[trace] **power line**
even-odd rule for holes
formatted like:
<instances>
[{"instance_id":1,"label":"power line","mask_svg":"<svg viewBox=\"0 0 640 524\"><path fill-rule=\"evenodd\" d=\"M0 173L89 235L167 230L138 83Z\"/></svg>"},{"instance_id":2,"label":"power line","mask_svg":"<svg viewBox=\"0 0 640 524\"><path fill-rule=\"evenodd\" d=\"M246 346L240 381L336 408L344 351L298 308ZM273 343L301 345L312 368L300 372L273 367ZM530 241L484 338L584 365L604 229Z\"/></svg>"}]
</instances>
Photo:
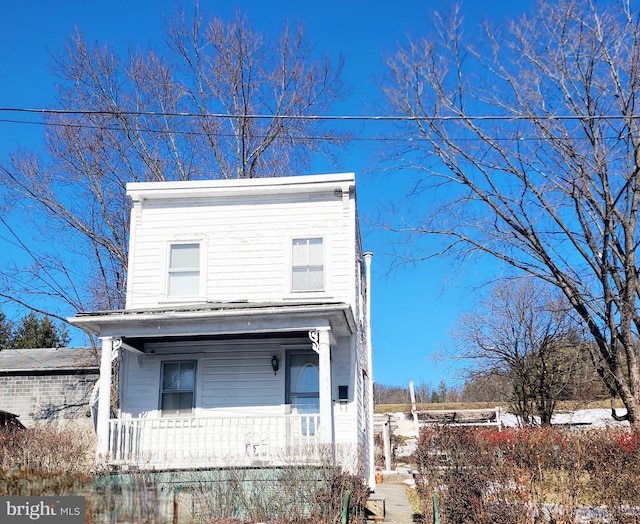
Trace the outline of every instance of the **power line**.
<instances>
[{"instance_id":1,"label":"power line","mask_svg":"<svg viewBox=\"0 0 640 524\"><path fill-rule=\"evenodd\" d=\"M414 143L433 140L440 141L444 139L429 139L425 137L400 135L394 137L378 135L374 136L364 136L346 135L342 136L320 135L298 135L299 139L332 142L393 142L404 143L409 142ZM22 120L0 118L0 123L67 128L100 130L118 132L124 132L125 128L108 125L86 124L80 123ZM164 134L168 133L185 136L204 136L213 135L217 137L233 138L237 136L229 133L199 131L175 129L154 129L146 127L139 127L135 130L145 133L158 134ZM490 139L499 142L534 140L543 141L551 141L555 139L549 137L503 136L495 136ZM479 137L457 137L456 142L472 142L485 141L486 139ZM586 137L571 137L572 141L585 140L590 140ZM255 137L264 137L264 134L254 133ZM276 139L288 140L288 137L276 137ZM617 137L611 136L604 139L614 139Z\"/></svg>"},{"instance_id":2,"label":"power line","mask_svg":"<svg viewBox=\"0 0 640 524\"><path fill-rule=\"evenodd\" d=\"M145 111L113 110L85 110L30 108L0 108L0 112L9 112L58 115L78 115L135 116L140 117L144 116L161 117L196 118L227 119L283 120L306 120L319 121L323 120L346 121L396 121L421 119L421 117L413 117L386 115L290 115L243 114L211 113L177 112Z\"/></svg>"},{"instance_id":3,"label":"power line","mask_svg":"<svg viewBox=\"0 0 640 524\"><path fill-rule=\"evenodd\" d=\"M238 119L243 118L250 119L311 120L411 122L428 121L432 123L440 121L540 121L545 120L572 121L605 119L609 120L636 119L640 116L626 117L622 115L604 116L554 115L526 116L488 115L419 117L415 116L373 115L235 115L219 113L206 114L202 113L174 112L94 110L46 109L38 108L0 108L0 112L10 112L38 114L88 116L101 115L115 117L119 116L193 118ZM313 141L336 142L364 142L413 143L445 140L431 137L411 136L404 134L393 136L378 135L370 136L361 136L350 134L336 136L319 134L313 135L298 135L299 139ZM78 121L37 121L0 118L0 123L83 129L91 129L118 132L124 132L124 128L107 124L103 125L93 123L89 124ZM154 134L172 134L184 136L206 136L213 135L218 137L235 138L235 134L229 133L179 129L168 129L144 127L136 127L136 131ZM490 139L497 142L517 142L534 140L541 141L554 141L554 137L528 136L520 135L514 136L494 136ZM486 138L476 136L456 137L456 142L471 142L486 141ZM586 137L570 137L571 141L590 140ZM255 137L266 136L258 131L251 135ZM620 138L616 136L602 137L602 139L608 140ZM274 137L285 140L289 137Z\"/></svg>"},{"instance_id":4,"label":"power line","mask_svg":"<svg viewBox=\"0 0 640 524\"><path fill-rule=\"evenodd\" d=\"M553 120L564 121L569 120L584 121L605 119L610 120L616 120L639 119L640 115L491 115L487 114L469 115L320 115L282 115L211 113L177 112L147 111L115 110L56 109L34 108L14 108L0 107L0 112L8 112L59 115L76 115L137 116L195 118L230 119L283 120L305 120L320 121L324 120L339 121L394 121L398 122L409 121L443 122L448 121L536 121Z\"/></svg>"},{"instance_id":5,"label":"power line","mask_svg":"<svg viewBox=\"0 0 640 524\"><path fill-rule=\"evenodd\" d=\"M109 125L102 125L75 123L68 123L6 119L0 119L0 123L4 123L24 125L30 125L67 128L88 129L121 132L125 129L121 127L116 127ZM305 135L299 135L298 138L309 140L313 140L334 141L338 142L347 141L398 141L404 139L387 137L365 137L343 136L317 135L315 136ZM136 128L136 130L144 133L163 134L168 133L177 134L185 136L203 136L214 135L218 137L235 137L236 135L228 133L197 131L192 131L176 129L166 129ZM288 139L288 137L282 137L282 139ZM256 132L256 137L260 134Z\"/></svg>"}]
</instances>

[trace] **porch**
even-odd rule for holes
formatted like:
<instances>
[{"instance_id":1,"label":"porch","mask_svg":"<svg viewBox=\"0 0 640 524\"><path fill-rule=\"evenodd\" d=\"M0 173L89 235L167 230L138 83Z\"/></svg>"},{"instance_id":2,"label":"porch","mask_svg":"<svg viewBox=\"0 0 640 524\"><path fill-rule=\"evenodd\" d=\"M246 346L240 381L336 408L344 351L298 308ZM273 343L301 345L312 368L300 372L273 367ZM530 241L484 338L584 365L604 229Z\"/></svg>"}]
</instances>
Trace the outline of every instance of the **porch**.
<instances>
[{"instance_id":1,"label":"porch","mask_svg":"<svg viewBox=\"0 0 640 524\"><path fill-rule=\"evenodd\" d=\"M313 464L327 458L322 455L326 450L321 445L320 416L316 414L286 414L275 416L239 416L177 417L116 419L109 420L109 431L107 464L117 467L130 467L142 469L197 468L232 466L276 466L296 464Z\"/></svg>"}]
</instances>

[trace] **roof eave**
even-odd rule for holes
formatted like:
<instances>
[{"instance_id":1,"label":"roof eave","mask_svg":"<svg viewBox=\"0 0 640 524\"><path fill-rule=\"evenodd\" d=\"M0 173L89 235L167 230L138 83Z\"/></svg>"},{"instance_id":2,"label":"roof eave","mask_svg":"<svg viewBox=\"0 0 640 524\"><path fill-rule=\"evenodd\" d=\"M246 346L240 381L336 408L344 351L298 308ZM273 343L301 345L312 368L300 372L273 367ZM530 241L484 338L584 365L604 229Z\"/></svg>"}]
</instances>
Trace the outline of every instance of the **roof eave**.
<instances>
[{"instance_id":1,"label":"roof eave","mask_svg":"<svg viewBox=\"0 0 640 524\"><path fill-rule=\"evenodd\" d=\"M336 189L344 191L349 190L354 183L355 179L354 173L344 173L317 175L280 177L259 179L201 180L162 182L133 182L127 184L127 195L131 197L133 201L152 199L170 199L193 198L195 193L199 198L236 195L275 194L305 194L322 193Z\"/></svg>"},{"instance_id":2,"label":"roof eave","mask_svg":"<svg viewBox=\"0 0 640 524\"><path fill-rule=\"evenodd\" d=\"M324 325L330 326L337 336L347 336L356 333L356 324L351 305L344 303L322 304L222 309L152 310L126 310L105 312L81 313L68 319L71 324L97 336L168 336L172 334L181 335L223 334L254 333L312 329Z\"/></svg>"}]
</instances>

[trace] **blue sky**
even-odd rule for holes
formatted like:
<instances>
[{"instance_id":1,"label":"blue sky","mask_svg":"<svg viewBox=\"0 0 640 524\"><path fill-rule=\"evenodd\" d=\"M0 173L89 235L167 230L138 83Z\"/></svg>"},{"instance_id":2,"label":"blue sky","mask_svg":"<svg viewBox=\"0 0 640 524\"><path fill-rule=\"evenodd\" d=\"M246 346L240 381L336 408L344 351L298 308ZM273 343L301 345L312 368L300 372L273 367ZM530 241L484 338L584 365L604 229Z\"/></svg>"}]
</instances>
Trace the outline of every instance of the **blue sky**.
<instances>
[{"instance_id":1,"label":"blue sky","mask_svg":"<svg viewBox=\"0 0 640 524\"><path fill-rule=\"evenodd\" d=\"M434 359L449 346L448 331L463 310L471 305L476 298L478 285L492 276L494 269L488 263L458 270L449 260L433 260L394 269L390 246L395 238L370 226L368 221L409 189L413 174L409 171L382 174L376 155L378 142L365 140L356 142L344 149L339 170L319 162L312 173L343 171L356 172L364 249L373 251L373 313L374 379L379 383L406 386L409 380L436 387L441 380L454 385L459 375L455 361ZM341 52L345 59L344 82L352 88L349 99L333 109L333 114L377 115L385 112L384 100L377 85L384 72L383 53L390 52L409 35L423 33L434 9L448 9L453 3L447 0L325 0L318 2L295 0L210 1L200 0L201 10L227 19L240 7L256 27L276 36L287 19L290 23L303 22L308 39L317 49L335 56ZM32 0L24 2L3 2L0 8L0 108L28 108L55 107L55 91L50 70L52 53L62 53L69 34L78 26L88 41L105 42L119 47L152 45L161 38L162 18L175 12L175 0ZM0 118L0 163L15 147L40 148L43 131L39 125L10 122L4 120L39 121L38 117L2 112ZM529 3L504 0L469 0L462 5L465 16L474 20L489 16L496 22ZM382 124L368 124L358 129L363 138L383 132Z\"/></svg>"}]
</instances>

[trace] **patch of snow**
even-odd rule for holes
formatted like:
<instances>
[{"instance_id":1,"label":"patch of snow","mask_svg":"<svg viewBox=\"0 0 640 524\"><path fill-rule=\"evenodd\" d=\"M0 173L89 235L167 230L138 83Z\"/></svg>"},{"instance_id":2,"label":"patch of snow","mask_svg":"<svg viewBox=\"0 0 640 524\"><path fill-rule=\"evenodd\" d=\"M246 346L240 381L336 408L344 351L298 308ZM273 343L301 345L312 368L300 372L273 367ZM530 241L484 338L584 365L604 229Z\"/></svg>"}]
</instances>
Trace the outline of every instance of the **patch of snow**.
<instances>
[{"instance_id":1,"label":"patch of snow","mask_svg":"<svg viewBox=\"0 0 640 524\"><path fill-rule=\"evenodd\" d=\"M552 424L589 424L591 427L598 428L617 426L621 427L628 426L628 422L619 422L614 420L611 415L611 410L609 409L599 408L601 409L587 409L566 413L557 413L552 419Z\"/></svg>"},{"instance_id":2,"label":"patch of snow","mask_svg":"<svg viewBox=\"0 0 640 524\"><path fill-rule=\"evenodd\" d=\"M602 408L596 408L592 409L585 409L568 412L557 413L552 417L552 425L568 425L583 426L587 428L623 427L628 427L628 423L615 421L612 417L610 409ZM409 456L415 449L415 426L411 417L407 417L403 412L375 415L377 423L389 420L392 422L393 430L396 435L401 435L407 437L414 437L413 439L409 438L405 442L397 451L399 456ZM509 413L503 412L501 418L503 427L518 427L518 420L516 416Z\"/></svg>"},{"instance_id":3,"label":"patch of snow","mask_svg":"<svg viewBox=\"0 0 640 524\"><path fill-rule=\"evenodd\" d=\"M395 451L396 457L408 457L415 453L417 449L417 439L413 438L408 438L403 444L398 446ZM412 429L411 434L415 433Z\"/></svg>"},{"instance_id":4,"label":"patch of snow","mask_svg":"<svg viewBox=\"0 0 640 524\"><path fill-rule=\"evenodd\" d=\"M620 427L628 427L628 423L615 421L612 417L610 409L602 408L596 408L592 409L586 409L569 412L556 413L552 418L552 425L568 425L583 426L591 428ZM514 414L505 413L502 417L502 422L505 427L518 427L518 421Z\"/></svg>"}]
</instances>

